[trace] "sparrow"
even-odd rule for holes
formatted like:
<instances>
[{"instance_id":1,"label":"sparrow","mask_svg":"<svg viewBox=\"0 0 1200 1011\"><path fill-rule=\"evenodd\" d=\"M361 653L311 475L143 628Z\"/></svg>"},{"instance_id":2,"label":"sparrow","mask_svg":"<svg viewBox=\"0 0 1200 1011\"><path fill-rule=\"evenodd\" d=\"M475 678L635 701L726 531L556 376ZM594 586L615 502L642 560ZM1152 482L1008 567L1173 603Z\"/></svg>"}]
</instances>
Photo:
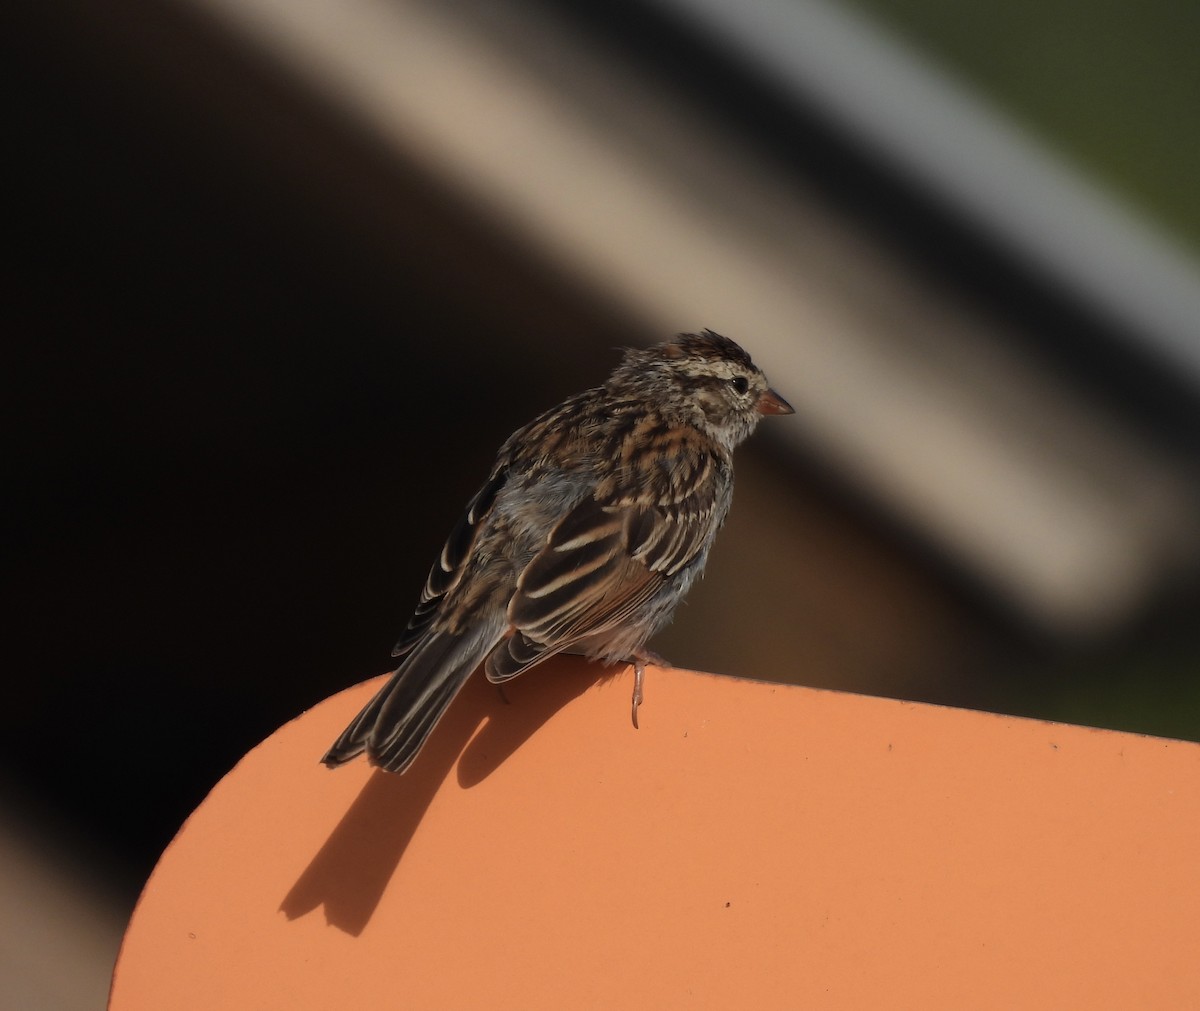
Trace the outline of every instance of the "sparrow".
<instances>
[{"instance_id":1,"label":"sparrow","mask_svg":"<svg viewBox=\"0 0 1200 1011\"><path fill-rule=\"evenodd\" d=\"M322 758L331 769L364 752L372 764L397 774L407 769L469 676L482 663L487 679L499 686L560 652L580 653L607 666L623 662L634 665L633 723L642 700L648 639L665 624L704 568L712 543L730 508L733 484L732 453L764 416L795 413L737 343L708 329L644 349L630 349L604 385L579 393L520 428L502 446L487 481L472 498L431 569L413 615L393 651L400 665Z\"/></svg>"}]
</instances>

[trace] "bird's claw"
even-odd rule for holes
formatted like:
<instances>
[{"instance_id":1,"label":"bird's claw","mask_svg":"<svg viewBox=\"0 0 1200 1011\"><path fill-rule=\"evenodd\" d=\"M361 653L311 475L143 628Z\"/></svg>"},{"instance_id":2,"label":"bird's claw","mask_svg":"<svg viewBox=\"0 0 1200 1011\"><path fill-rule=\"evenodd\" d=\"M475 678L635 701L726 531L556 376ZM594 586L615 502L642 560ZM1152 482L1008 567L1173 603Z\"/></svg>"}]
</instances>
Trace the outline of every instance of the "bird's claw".
<instances>
[{"instance_id":1,"label":"bird's claw","mask_svg":"<svg viewBox=\"0 0 1200 1011\"><path fill-rule=\"evenodd\" d=\"M657 654L649 651L643 650L631 657L629 662L633 664L634 670L634 684L632 700L632 722L635 729L639 729L638 716L638 710L644 699L643 689L646 665L651 664L662 666L668 666L667 661Z\"/></svg>"}]
</instances>

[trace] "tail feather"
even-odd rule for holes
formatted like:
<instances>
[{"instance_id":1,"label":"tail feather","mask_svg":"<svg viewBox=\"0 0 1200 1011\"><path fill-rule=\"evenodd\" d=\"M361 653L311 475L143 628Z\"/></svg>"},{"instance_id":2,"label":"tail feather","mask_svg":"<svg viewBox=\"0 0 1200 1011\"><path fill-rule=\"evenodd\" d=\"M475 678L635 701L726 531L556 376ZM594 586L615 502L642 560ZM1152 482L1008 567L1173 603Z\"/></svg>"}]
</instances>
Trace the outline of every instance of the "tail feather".
<instances>
[{"instance_id":1,"label":"tail feather","mask_svg":"<svg viewBox=\"0 0 1200 1011\"><path fill-rule=\"evenodd\" d=\"M460 668L450 677L441 680L426 697L420 707L410 710L403 721L390 728L388 733L380 740L372 737L369 747L373 763L389 771L399 773L404 771L414 760L427 739L472 672L474 668Z\"/></svg>"},{"instance_id":2,"label":"tail feather","mask_svg":"<svg viewBox=\"0 0 1200 1011\"><path fill-rule=\"evenodd\" d=\"M365 751L371 763L388 771L403 772L413 761L422 746L466 681L498 638L499 627L493 632L490 628L471 632L464 636L442 633L432 635L409 654L387 682L350 723L322 759L329 768L337 767Z\"/></svg>"},{"instance_id":3,"label":"tail feather","mask_svg":"<svg viewBox=\"0 0 1200 1011\"><path fill-rule=\"evenodd\" d=\"M363 752L366 747L366 742L375 723L379 711L389 691L400 675L402 670L397 669L386 684L356 716L322 758L323 764L330 768L334 768L350 760Z\"/></svg>"}]
</instances>

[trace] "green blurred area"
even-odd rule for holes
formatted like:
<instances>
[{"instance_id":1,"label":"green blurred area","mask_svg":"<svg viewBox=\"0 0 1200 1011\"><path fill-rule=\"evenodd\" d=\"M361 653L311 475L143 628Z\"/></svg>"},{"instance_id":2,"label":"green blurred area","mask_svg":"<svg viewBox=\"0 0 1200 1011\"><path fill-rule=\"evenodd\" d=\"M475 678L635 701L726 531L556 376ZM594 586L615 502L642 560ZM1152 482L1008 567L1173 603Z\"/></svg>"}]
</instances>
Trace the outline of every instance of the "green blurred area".
<instances>
[{"instance_id":1,"label":"green blurred area","mask_svg":"<svg viewBox=\"0 0 1200 1011\"><path fill-rule=\"evenodd\" d=\"M1200 663L1194 643L1155 644L1132 655L1117 654L1069 664L1044 683L1040 692L1033 692L1037 713L1064 722L1200 741Z\"/></svg>"},{"instance_id":2,"label":"green blurred area","mask_svg":"<svg viewBox=\"0 0 1200 1011\"><path fill-rule=\"evenodd\" d=\"M1003 4L964 3L959 0L843 0L898 36L900 40L969 88L1111 195L1140 212L1192 253L1200 253L1200 4L1195 0L1011 0ZM1200 591L1183 592L1173 615L1079 655L1064 657L1034 671L1014 672L1015 699L1005 700L1011 711L1023 705L1025 715L1200 741Z\"/></svg>"},{"instance_id":3,"label":"green blurred area","mask_svg":"<svg viewBox=\"0 0 1200 1011\"><path fill-rule=\"evenodd\" d=\"M1200 253L1200 57L1200 3L1195 0L1014 0L1002 4L964 3L959 0L853 0L848 4L869 14L944 69L957 76L1103 188L1156 220L1160 227L1192 251Z\"/></svg>"}]
</instances>

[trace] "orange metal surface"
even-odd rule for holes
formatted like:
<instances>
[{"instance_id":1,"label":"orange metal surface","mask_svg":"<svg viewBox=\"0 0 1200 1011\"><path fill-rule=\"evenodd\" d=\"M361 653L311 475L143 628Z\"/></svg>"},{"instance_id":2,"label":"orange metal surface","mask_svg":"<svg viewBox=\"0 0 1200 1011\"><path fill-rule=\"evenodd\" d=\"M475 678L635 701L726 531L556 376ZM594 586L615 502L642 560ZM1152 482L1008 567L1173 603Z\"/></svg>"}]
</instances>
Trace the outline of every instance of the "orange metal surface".
<instances>
[{"instance_id":1,"label":"orange metal surface","mask_svg":"<svg viewBox=\"0 0 1200 1011\"><path fill-rule=\"evenodd\" d=\"M166 850L135 911L115 970L112 1011L211 1009L701 1007L732 1008L1173 1008L1200 1007L1200 745L842 694L651 668L638 732L629 725L629 672L596 685L597 669L570 657L556 659L507 686L508 706L479 678L470 683L411 770L401 778L372 770L362 761L331 772L317 761L380 680L338 694L276 732L220 782Z\"/></svg>"}]
</instances>

